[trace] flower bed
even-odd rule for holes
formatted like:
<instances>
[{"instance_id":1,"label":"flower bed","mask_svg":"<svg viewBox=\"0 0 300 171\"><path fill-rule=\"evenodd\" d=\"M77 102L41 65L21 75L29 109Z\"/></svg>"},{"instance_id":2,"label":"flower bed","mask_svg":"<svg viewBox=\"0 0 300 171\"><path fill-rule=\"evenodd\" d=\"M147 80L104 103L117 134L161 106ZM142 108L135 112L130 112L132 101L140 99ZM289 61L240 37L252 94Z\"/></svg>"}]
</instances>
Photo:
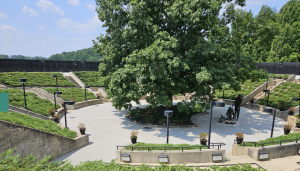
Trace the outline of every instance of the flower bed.
<instances>
[{"instance_id":1,"label":"flower bed","mask_svg":"<svg viewBox=\"0 0 300 171\"><path fill-rule=\"evenodd\" d=\"M57 72L11 72L7 73L0 73L0 82L4 83L6 86L11 87L22 87L22 83L18 81L20 78L24 78L28 79L24 86L56 86L56 79L51 76L55 74L57 75L57 82L59 87L76 87L73 83L68 81L61 73Z\"/></svg>"},{"instance_id":2,"label":"flower bed","mask_svg":"<svg viewBox=\"0 0 300 171\"><path fill-rule=\"evenodd\" d=\"M62 94L59 95L59 97L67 101L68 100L74 100L76 102L84 101L85 99L85 89L75 88L58 88L58 91L62 91ZM88 92L88 90L86 90L86 99L88 100L93 99L97 99L93 93ZM57 89L55 88L42 88L45 90L53 94Z\"/></svg>"}]
</instances>

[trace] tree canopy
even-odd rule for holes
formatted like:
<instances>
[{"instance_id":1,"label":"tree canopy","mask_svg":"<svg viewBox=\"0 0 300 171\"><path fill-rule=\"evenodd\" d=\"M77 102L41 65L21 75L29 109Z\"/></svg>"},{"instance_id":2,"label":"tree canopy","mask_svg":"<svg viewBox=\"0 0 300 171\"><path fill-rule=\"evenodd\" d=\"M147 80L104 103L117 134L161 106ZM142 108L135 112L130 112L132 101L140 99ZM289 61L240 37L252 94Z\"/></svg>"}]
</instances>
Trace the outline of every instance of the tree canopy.
<instances>
[{"instance_id":1,"label":"tree canopy","mask_svg":"<svg viewBox=\"0 0 300 171\"><path fill-rule=\"evenodd\" d=\"M118 0L114 1L108 0L96 0L99 19L104 22L103 27L107 27L106 34L98 37L94 41L94 47L102 56L99 68L102 81L106 88L108 98L112 97L113 105L118 109L131 109L131 100L139 104L139 99L144 95L148 94L147 102L154 106L159 105L172 106L172 95L192 93L191 102L182 102L177 105L180 111L189 110L191 105L193 111L201 111L208 108L208 102L213 100L212 90L230 88L240 90L239 83L253 76L261 76L262 72L257 72L253 57L244 54L235 48L228 26L235 18L235 5L244 6L245 0L204 0L200 1L190 0ZM229 3L224 13L219 18L219 12L224 3Z\"/></svg>"}]
</instances>

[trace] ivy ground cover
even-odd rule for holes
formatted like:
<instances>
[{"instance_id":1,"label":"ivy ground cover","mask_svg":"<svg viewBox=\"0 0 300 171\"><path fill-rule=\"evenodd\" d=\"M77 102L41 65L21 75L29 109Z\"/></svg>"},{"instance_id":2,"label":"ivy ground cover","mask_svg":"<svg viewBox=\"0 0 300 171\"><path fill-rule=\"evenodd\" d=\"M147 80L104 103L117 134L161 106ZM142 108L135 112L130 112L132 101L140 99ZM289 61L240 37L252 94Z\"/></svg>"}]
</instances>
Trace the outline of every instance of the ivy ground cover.
<instances>
[{"instance_id":1,"label":"ivy ground cover","mask_svg":"<svg viewBox=\"0 0 300 171\"><path fill-rule=\"evenodd\" d=\"M266 79L261 79L253 82L250 80L246 80L243 85L241 82L240 87L241 85L241 91L228 90L224 90L224 98L227 99L235 100L235 98L239 95L237 94L241 94L243 98L249 94L259 86L268 80ZM223 90L216 90L215 93L216 98L223 98Z\"/></svg>"},{"instance_id":2,"label":"ivy ground cover","mask_svg":"<svg viewBox=\"0 0 300 171\"><path fill-rule=\"evenodd\" d=\"M283 102L284 104L284 110L286 110L290 107L292 106L294 107L299 105L299 102L297 101L292 101L292 98L295 97L299 97L300 89L300 85L295 83L290 82L286 82L276 87L269 95L269 100L268 105L271 107L279 109L279 102ZM266 95L265 97L257 101L256 103L262 105L266 105L268 96Z\"/></svg>"},{"instance_id":3,"label":"ivy ground cover","mask_svg":"<svg viewBox=\"0 0 300 171\"><path fill-rule=\"evenodd\" d=\"M102 86L104 86L99 83L99 81L101 78L98 71L80 71L80 74L77 73L79 72L74 72L75 75L76 73L76 75L85 85L89 85L93 87Z\"/></svg>"},{"instance_id":4,"label":"ivy ground cover","mask_svg":"<svg viewBox=\"0 0 300 171\"><path fill-rule=\"evenodd\" d=\"M36 113L41 114L45 116L50 116L50 114L48 110L51 108L54 108L54 103L53 103L48 100L39 98L38 96L33 93L27 92L25 91L26 102L28 110L32 111ZM0 89L0 93L8 93L9 95L9 104L15 106L19 107L24 109L24 100L23 91L19 89ZM60 106L60 105L56 105L58 109Z\"/></svg>"},{"instance_id":5,"label":"ivy ground cover","mask_svg":"<svg viewBox=\"0 0 300 171\"><path fill-rule=\"evenodd\" d=\"M22 87L22 83L18 81L20 80L18 79L23 78L27 79L27 83L26 81L25 86L56 86L56 78L52 77L52 75L56 74L57 76L57 82L59 87L75 87L74 83L68 81L61 73L57 72L10 72L8 73L0 73L0 83L4 83L6 86L11 87Z\"/></svg>"},{"instance_id":6,"label":"ivy ground cover","mask_svg":"<svg viewBox=\"0 0 300 171\"><path fill-rule=\"evenodd\" d=\"M59 97L67 101L72 100L76 102L84 101L85 99L85 89L75 88L58 88L58 92L59 91L62 91L62 94L59 95ZM88 100L92 99L96 99L96 96L92 93L88 92L88 90L86 90L86 99ZM57 89L55 88L42 88L45 90L52 94L53 94L53 92L57 91Z\"/></svg>"},{"instance_id":7,"label":"ivy ground cover","mask_svg":"<svg viewBox=\"0 0 300 171\"><path fill-rule=\"evenodd\" d=\"M75 138L77 134L75 131L70 131L70 130L66 128L62 128L51 120L45 120L34 118L28 115L21 114L14 112L0 112L0 120L1 120L17 124L32 128L43 131L59 135L71 138Z\"/></svg>"}]
</instances>

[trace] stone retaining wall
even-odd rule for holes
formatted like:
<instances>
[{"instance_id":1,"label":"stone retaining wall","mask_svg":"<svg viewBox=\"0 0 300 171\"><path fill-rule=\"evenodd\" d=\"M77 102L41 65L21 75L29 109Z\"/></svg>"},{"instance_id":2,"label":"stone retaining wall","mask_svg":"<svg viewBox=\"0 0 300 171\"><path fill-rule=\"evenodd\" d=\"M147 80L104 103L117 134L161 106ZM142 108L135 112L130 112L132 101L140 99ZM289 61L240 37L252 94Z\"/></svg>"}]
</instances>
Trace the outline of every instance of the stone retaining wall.
<instances>
[{"instance_id":1,"label":"stone retaining wall","mask_svg":"<svg viewBox=\"0 0 300 171\"><path fill-rule=\"evenodd\" d=\"M255 104L248 104L248 108L251 109L259 111L263 113L265 106L266 108L267 106ZM286 118L288 115L289 111L290 110L282 111L275 109L276 111L276 117L282 118ZM268 108L272 108L270 107L268 107Z\"/></svg>"},{"instance_id":2,"label":"stone retaining wall","mask_svg":"<svg viewBox=\"0 0 300 171\"><path fill-rule=\"evenodd\" d=\"M211 163L213 162L212 158L212 154L218 153L222 153L222 160L224 163L225 159L225 149L221 149L219 150L215 149L211 149L193 150L184 150L183 152L180 150L168 151L167 149L166 151L162 150L142 151L132 151L121 149L115 151L116 157L118 162L122 162L121 157L122 154L129 154L131 159L130 163L158 163L158 156L161 155L168 155L168 160L169 160L168 164L175 164L196 163Z\"/></svg>"},{"instance_id":3,"label":"stone retaining wall","mask_svg":"<svg viewBox=\"0 0 300 171\"><path fill-rule=\"evenodd\" d=\"M52 155L51 160L52 160L66 154L82 147L89 144L89 135L81 135L73 139L54 134L20 125L0 120L0 153L12 148L16 147L15 154L20 154L21 158L31 154L34 156L39 156L38 159L42 159L46 156Z\"/></svg>"},{"instance_id":4,"label":"stone retaining wall","mask_svg":"<svg viewBox=\"0 0 300 171\"><path fill-rule=\"evenodd\" d=\"M74 104L76 105L66 105L67 109L70 110L76 110L76 109L92 105L99 104L103 103L103 100L101 99L92 99L94 100L89 100L76 103Z\"/></svg>"}]
</instances>

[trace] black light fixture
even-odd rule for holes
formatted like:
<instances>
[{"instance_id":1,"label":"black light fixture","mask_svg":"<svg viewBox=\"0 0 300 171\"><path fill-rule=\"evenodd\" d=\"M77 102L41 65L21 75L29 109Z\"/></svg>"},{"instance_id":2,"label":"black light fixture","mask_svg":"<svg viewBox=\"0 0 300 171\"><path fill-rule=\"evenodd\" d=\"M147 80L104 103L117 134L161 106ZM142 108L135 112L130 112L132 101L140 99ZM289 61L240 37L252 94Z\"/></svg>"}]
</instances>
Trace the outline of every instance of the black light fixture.
<instances>
[{"instance_id":1,"label":"black light fixture","mask_svg":"<svg viewBox=\"0 0 300 171\"><path fill-rule=\"evenodd\" d=\"M171 110L166 110L165 109L164 114L167 118L167 144L169 141L169 117L172 117L173 115L173 111Z\"/></svg>"},{"instance_id":2,"label":"black light fixture","mask_svg":"<svg viewBox=\"0 0 300 171\"><path fill-rule=\"evenodd\" d=\"M24 83L27 82L27 79L23 78L21 78L20 77L19 82L22 82L23 86L24 102L25 104L25 109L27 110L26 100L25 91L25 87Z\"/></svg>"},{"instance_id":3,"label":"black light fixture","mask_svg":"<svg viewBox=\"0 0 300 171\"><path fill-rule=\"evenodd\" d=\"M79 74L79 67L80 67L78 63L76 62L74 62L74 65L78 65L78 76Z\"/></svg>"},{"instance_id":4,"label":"black light fixture","mask_svg":"<svg viewBox=\"0 0 300 171\"><path fill-rule=\"evenodd\" d=\"M43 59L39 60L44 63L44 73L45 71L45 60Z\"/></svg>"},{"instance_id":5,"label":"black light fixture","mask_svg":"<svg viewBox=\"0 0 300 171\"><path fill-rule=\"evenodd\" d=\"M299 101L299 107L300 105L300 92L299 94L299 98L295 97L292 98L292 101ZM299 108L299 111L298 120L300 115L300 110Z\"/></svg>"},{"instance_id":6,"label":"black light fixture","mask_svg":"<svg viewBox=\"0 0 300 171\"><path fill-rule=\"evenodd\" d=\"M57 92L58 90L57 77L57 75L56 74L51 76L55 78L56 78L56 82Z\"/></svg>"},{"instance_id":7,"label":"black light fixture","mask_svg":"<svg viewBox=\"0 0 300 171\"><path fill-rule=\"evenodd\" d=\"M83 66L83 72L84 70L84 60L81 60L81 62Z\"/></svg>"},{"instance_id":8,"label":"black light fixture","mask_svg":"<svg viewBox=\"0 0 300 171\"><path fill-rule=\"evenodd\" d=\"M68 128L67 125L67 120L66 113L67 113L66 109L66 105L73 105L76 103L73 101L65 101L63 104L64 109L65 113L65 127Z\"/></svg>"},{"instance_id":9,"label":"black light fixture","mask_svg":"<svg viewBox=\"0 0 300 171\"><path fill-rule=\"evenodd\" d=\"M267 105L268 107L269 98L270 90L267 89L268 79L268 75L267 78L266 89L262 91L265 92L265 95L268 94L267 103L266 107Z\"/></svg>"},{"instance_id":10,"label":"black light fixture","mask_svg":"<svg viewBox=\"0 0 300 171\"><path fill-rule=\"evenodd\" d=\"M86 98L86 88L90 88L89 84L88 86L87 84L85 87L85 101L87 101Z\"/></svg>"},{"instance_id":11,"label":"black light fixture","mask_svg":"<svg viewBox=\"0 0 300 171\"><path fill-rule=\"evenodd\" d=\"M274 124L275 120L276 110L272 108L264 108L264 112L271 113L273 112L273 119L271 131L271 136L269 137L273 137Z\"/></svg>"},{"instance_id":12,"label":"black light fixture","mask_svg":"<svg viewBox=\"0 0 300 171\"><path fill-rule=\"evenodd\" d=\"M216 107L225 107L225 102L215 101L217 102L211 102L210 105L210 111L209 124L209 128L208 143L208 148L210 148L210 144L211 130L212 116L212 108L214 104Z\"/></svg>"},{"instance_id":13,"label":"black light fixture","mask_svg":"<svg viewBox=\"0 0 300 171\"><path fill-rule=\"evenodd\" d=\"M56 99L55 94L62 94L62 92L60 91L56 91L55 93L54 91L54 96L55 108L55 112L57 112L56 105Z\"/></svg>"}]
</instances>

